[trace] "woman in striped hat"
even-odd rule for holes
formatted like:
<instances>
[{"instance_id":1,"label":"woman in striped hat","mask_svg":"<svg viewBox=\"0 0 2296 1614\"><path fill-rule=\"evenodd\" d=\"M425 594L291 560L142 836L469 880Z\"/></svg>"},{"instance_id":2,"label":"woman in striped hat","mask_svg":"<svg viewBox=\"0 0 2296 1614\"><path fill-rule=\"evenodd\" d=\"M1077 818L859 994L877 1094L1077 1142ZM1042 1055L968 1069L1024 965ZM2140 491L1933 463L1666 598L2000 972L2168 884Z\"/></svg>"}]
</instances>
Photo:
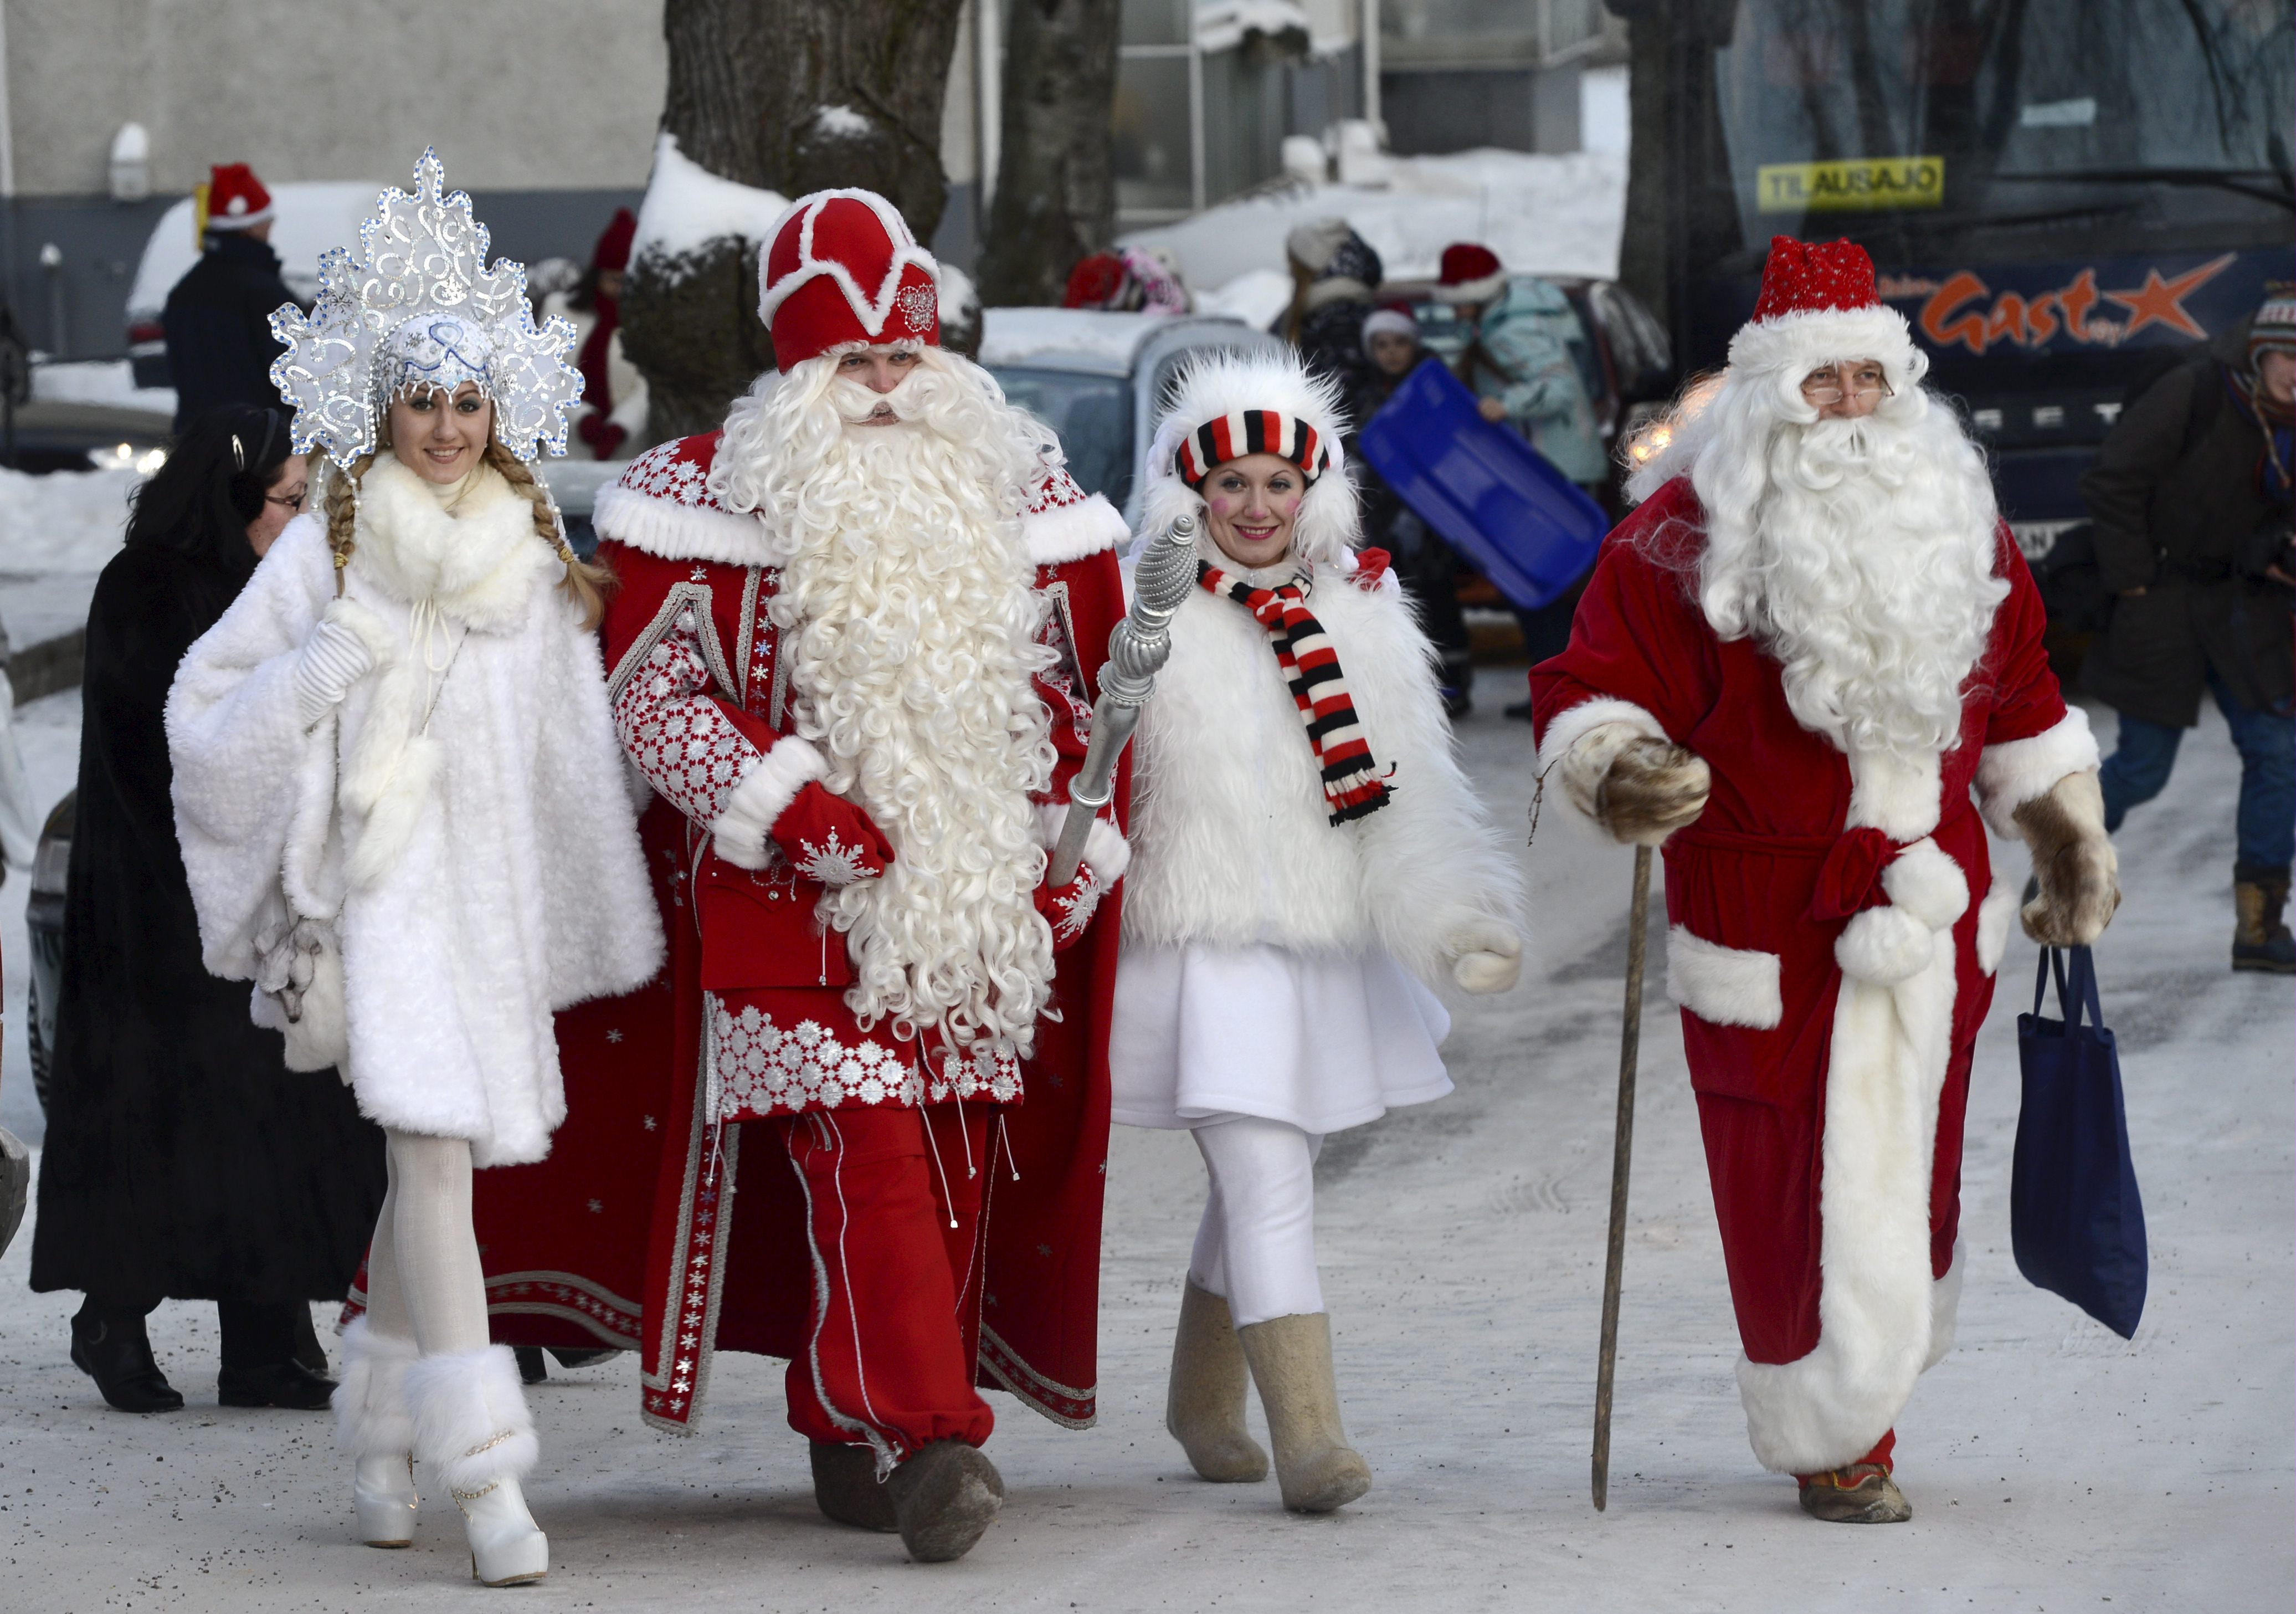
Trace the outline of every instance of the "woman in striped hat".
<instances>
[{"instance_id":1,"label":"woman in striped hat","mask_svg":"<svg viewBox=\"0 0 2296 1614\"><path fill-rule=\"evenodd\" d=\"M1199 584L1173 618L1173 650L1137 729L1121 955L1111 1033L1114 1119L1126 1124L1192 1131L1211 1183L1188 1273L1172 1367L1168 1427L1207 1480L1257 1481L1269 1464L1243 1424L1247 1379L1260 1388L1285 1505L1326 1512L1364 1494L1371 1473L1343 1434L1312 1241L1312 1164L1325 1135L1451 1091L1438 1050L1450 1020L1427 984L1446 980L1471 993L1506 991L1519 976L1521 878L1458 765L1431 665L1432 655L1379 550L1357 553L1357 501L1342 467L1335 390L1285 355L1210 357L1180 375L1151 454L1146 512L1152 531L1192 515L1199 526Z\"/></svg>"}]
</instances>

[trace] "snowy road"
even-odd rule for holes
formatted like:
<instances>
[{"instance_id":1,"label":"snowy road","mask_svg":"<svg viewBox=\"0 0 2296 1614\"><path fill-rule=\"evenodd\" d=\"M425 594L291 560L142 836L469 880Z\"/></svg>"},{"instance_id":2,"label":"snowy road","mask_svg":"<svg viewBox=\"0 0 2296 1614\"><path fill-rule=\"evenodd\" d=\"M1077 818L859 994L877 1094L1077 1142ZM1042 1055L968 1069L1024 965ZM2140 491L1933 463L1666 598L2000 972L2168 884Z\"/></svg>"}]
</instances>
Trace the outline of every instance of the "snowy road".
<instances>
[{"instance_id":1,"label":"snowy road","mask_svg":"<svg viewBox=\"0 0 2296 1614\"><path fill-rule=\"evenodd\" d=\"M1916 1518L1896 1530L1819 1526L1749 1455L1731 1373L1736 1347L1675 1018L1654 986L1647 1021L1609 1513L1588 1506L1587 1460L1629 860L1551 815L1529 859L1538 928L1525 987L1503 1001L1455 1002L1455 1098L1336 1139L1323 1156L1319 1231L1349 1429L1378 1474L1374 1493L1334 1519L1285 1516L1273 1488L1197 1483L1161 1429L1164 1368L1201 1173L1184 1137L1119 1131L1111 1164L1099 1429L1070 1434L995 1398L1010 1502L999 1528L961 1565L911 1566L894 1541L825 1526L812 1509L803 1449L783 1424L778 1363L721 1357L703 1432L682 1442L642 1430L630 1357L561 1377L533 1394L545 1454L530 1492L554 1548L551 1580L515 1594L521 1609L1641 1610L2286 1610L2292 1602L2292 1059L2289 983L2226 971L2234 758L2212 712L2166 794L2120 837L2127 906L2098 952L2108 1019L2120 1033L2153 1248L2150 1311L2129 1345L2018 1278L2008 1251L2006 1198L2016 1097L2014 1023L2033 955L2017 943L1980 1052L1966 1173L1967 1280L1958 1349L1923 1381L1899 1427L1899 1473ZM424 1609L473 1606L455 1515L427 1503L414 1551L381 1553L350 1543L348 1477L320 1417L217 1410L213 1308L169 1304L152 1321L163 1363L192 1404L152 1420L110 1412L63 1356L71 1297L28 1294L29 1227L0 1266L0 1606L13 1608ZM1465 738L1487 795L1516 823L1531 786L1527 731L1496 716L1521 675L1488 673ZM21 1004L11 911L10 1019Z\"/></svg>"}]
</instances>

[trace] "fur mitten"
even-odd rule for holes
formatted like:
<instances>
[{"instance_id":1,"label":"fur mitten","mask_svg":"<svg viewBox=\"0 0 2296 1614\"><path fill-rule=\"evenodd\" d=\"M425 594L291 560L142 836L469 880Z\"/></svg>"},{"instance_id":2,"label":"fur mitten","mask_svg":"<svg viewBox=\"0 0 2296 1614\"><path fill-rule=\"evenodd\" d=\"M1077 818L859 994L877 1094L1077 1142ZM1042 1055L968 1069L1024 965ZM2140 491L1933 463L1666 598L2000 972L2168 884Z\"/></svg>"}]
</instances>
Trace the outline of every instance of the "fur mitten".
<instances>
[{"instance_id":1,"label":"fur mitten","mask_svg":"<svg viewBox=\"0 0 2296 1614\"><path fill-rule=\"evenodd\" d=\"M2013 819L2030 846L2040 893L2021 910L2022 926L2030 940L2049 946L2089 945L2107 926L2120 902L2116 854L2103 828L2103 804L2095 770L2067 774L2045 794L2015 808Z\"/></svg>"},{"instance_id":2,"label":"fur mitten","mask_svg":"<svg viewBox=\"0 0 2296 1614\"><path fill-rule=\"evenodd\" d=\"M1453 978L1463 990L1479 995L1497 993L1512 989L1520 978L1522 940L1513 926L1496 919L1477 918L1459 926L1447 940L1446 950L1450 958Z\"/></svg>"},{"instance_id":3,"label":"fur mitten","mask_svg":"<svg viewBox=\"0 0 2296 1614\"><path fill-rule=\"evenodd\" d=\"M1694 821L1702 812L1711 788L1709 764L1686 748L1648 736L1623 722L1593 728L1572 746L1562 763L1562 785L1574 803L1620 843L1659 846L1669 835Z\"/></svg>"}]
</instances>

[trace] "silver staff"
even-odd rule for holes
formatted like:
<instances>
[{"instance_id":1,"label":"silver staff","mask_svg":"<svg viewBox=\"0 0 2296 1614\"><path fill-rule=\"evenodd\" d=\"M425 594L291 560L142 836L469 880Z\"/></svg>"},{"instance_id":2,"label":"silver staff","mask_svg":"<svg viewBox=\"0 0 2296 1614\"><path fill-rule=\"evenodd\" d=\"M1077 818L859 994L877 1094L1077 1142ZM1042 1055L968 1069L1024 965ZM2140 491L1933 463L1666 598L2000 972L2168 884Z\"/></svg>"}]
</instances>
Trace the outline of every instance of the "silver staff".
<instances>
[{"instance_id":1,"label":"silver staff","mask_svg":"<svg viewBox=\"0 0 2296 1614\"><path fill-rule=\"evenodd\" d=\"M1049 865L1053 884L1063 885L1074 877L1093 819L1112 797L1118 762L1170 651L1169 622L1195 581L1194 519L1183 515L1163 536L1151 540L1135 569L1133 598L1127 613L1111 632L1086 754L1070 787L1070 806Z\"/></svg>"}]
</instances>

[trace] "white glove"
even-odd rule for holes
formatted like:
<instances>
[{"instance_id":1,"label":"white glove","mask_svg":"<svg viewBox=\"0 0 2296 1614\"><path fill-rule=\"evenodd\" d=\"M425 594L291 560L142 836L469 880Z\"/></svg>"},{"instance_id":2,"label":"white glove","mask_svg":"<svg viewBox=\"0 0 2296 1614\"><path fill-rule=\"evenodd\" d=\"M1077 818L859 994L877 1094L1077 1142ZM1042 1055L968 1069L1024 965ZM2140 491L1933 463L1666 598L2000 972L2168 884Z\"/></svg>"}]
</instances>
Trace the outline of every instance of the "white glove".
<instances>
[{"instance_id":1,"label":"white glove","mask_svg":"<svg viewBox=\"0 0 2296 1614\"><path fill-rule=\"evenodd\" d=\"M1446 951L1451 956L1453 978L1464 991L1480 995L1505 992L1516 985L1521 974L1521 938L1513 926L1494 918L1479 918L1458 926L1447 940Z\"/></svg>"},{"instance_id":2,"label":"white glove","mask_svg":"<svg viewBox=\"0 0 2296 1614\"><path fill-rule=\"evenodd\" d=\"M346 620L338 602L332 603L304 644L292 676L299 719L307 730L316 726L342 700L355 683L375 664L375 655L364 636Z\"/></svg>"}]
</instances>

